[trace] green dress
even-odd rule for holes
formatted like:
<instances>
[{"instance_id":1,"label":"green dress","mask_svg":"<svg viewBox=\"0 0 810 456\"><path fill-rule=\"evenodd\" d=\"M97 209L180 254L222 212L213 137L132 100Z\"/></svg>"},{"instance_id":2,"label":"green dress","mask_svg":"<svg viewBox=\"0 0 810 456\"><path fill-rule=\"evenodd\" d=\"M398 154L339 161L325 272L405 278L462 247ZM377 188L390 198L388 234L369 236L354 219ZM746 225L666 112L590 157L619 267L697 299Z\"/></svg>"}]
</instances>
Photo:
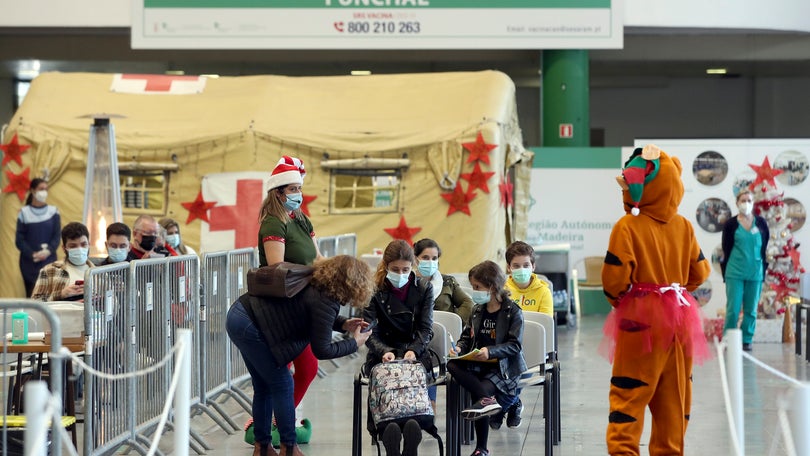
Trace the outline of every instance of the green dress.
<instances>
[{"instance_id":1,"label":"green dress","mask_svg":"<svg viewBox=\"0 0 810 456\"><path fill-rule=\"evenodd\" d=\"M311 265L317 255L313 240L315 235L313 226L310 220L303 214L293 214L296 216L288 223L284 223L276 217L271 215L266 217L261 224L258 236L260 266L267 266L267 260L263 246L265 241L276 241L284 243L285 248L284 261L304 265Z\"/></svg>"}]
</instances>

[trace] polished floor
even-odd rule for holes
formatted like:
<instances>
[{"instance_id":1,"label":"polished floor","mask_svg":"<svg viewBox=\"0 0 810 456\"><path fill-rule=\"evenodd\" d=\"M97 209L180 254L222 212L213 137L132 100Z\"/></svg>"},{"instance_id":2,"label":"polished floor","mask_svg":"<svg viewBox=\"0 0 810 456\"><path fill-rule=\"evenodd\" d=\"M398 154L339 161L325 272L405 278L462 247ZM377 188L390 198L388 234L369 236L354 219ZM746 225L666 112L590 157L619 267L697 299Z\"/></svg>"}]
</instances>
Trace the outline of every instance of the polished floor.
<instances>
[{"instance_id":1,"label":"polished floor","mask_svg":"<svg viewBox=\"0 0 810 456\"><path fill-rule=\"evenodd\" d=\"M562 427L562 442L554 448L554 455L606 455L604 435L608 412L607 394L611 365L597 353L604 316L584 316L578 328L560 327L558 340L561 363ZM302 405L304 416L310 418L314 426L312 443L300 447L307 456L349 455L351 451L351 403L352 379L362 361L362 357L340 359L340 368L327 361L320 364L329 375L315 380ZM779 419L779 404L791 383L745 360L744 365L746 407L745 412L745 455L786 455ZM693 370L694 395L692 417L686 440L686 455L731 455L730 433L724 406L719 362L714 359ZM489 448L491 455L527 456L543 454L543 429L541 388L526 389L521 397L525 406L522 426L515 429L504 428L490 433ZM806 381L810 373L804 359L795 355L793 344L764 344L754 344L752 355L761 361L795 379ZM251 454L252 448L242 441L243 433L227 434L206 417L198 416L191 422L213 448L208 455L237 456ZM231 400L222 404L240 425L248 418L247 414ZM419 455L439 455L436 442L426 435L419 449ZM444 432L443 391L439 388L439 431ZM363 455L377 454L366 432L364 433ZM646 444L649 434L648 419L642 446L642 454L647 454ZM468 455L474 450L474 446L463 446L461 454ZM168 445L171 437L167 435L164 441ZM170 446L160 445L169 451Z\"/></svg>"}]
</instances>

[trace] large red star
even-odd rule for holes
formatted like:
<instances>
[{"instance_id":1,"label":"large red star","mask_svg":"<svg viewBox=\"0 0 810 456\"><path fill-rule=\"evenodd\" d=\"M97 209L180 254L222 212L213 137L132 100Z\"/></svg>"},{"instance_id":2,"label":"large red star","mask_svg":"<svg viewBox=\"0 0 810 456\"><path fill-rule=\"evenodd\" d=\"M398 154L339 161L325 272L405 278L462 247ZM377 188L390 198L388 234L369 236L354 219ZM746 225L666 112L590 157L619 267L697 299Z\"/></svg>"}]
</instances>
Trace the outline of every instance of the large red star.
<instances>
[{"instance_id":1,"label":"large red star","mask_svg":"<svg viewBox=\"0 0 810 456\"><path fill-rule=\"evenodd\" d=\"M780 301L789 296L794 290L789 286L783 283L771 283L770 286L772 290L776 291L775 301Z\"/></svg>"},{"instance_id":2,"label":"large red star","mask_svg":"<svg viewBox=\"0 0 810 456\"><path fill-rule=\"evenodd\" d=\"M10 142L6 144L0 144L0 150L2 150L4 154L1 166L5 166L9 161L13 160L18 163L18 165L22 166L21 154L31 147L30 145L20 145L18 141L18 135L15 133Z\"/></svg>"},{"instance_id":3,"label":"large red star","mask_svg":"<svg viewBox=\"0 0 810 456\"><path fill-rule=\"evenodd\" d=\"M21 201L24 201L25 197L30 185L30 168L26 168L19 174L15 174L7 170L6 174L8 178L8 184L1 191L5 193L16 193Z\"/></svg>"},{"instance_id":4,"label":"large red star","mask_svg":"<svg viewBox=\"0 0 810 456\"><path fill-rule=\"evenodd\" d=\"M800 252L796 248L791 246L786 252L791 259L793 267L793 271L796 272L800 271L801 267L800 260Z\"/></svg>"},{"instance_id":5,"label":"large red star","mask_svg":"<svg viewBox=\"0 0 810 456\"><path fill-rule=\"evenodd\" d=\"M208 210L217 205L217 202L207 202L203 200L202 191L200 191L194 201L190 202L182 202L181 205L189 211L189 215L186 224L190 224L193 220L198 219L210 223L208 216Z\"/></svg>"},{"instance_id":6,"label":"large red star","mask_svg":"<svg viewBox=\"0 0 810 456\"><path fill-rule=\"evenodd\" d=\"M384 228L385 233L386 232L395 239L400 239L409 243L407 244L413 245L412 236L421 231L421 227L416 227L412 228L408 226L405 220L404 216L401 216L398 226L393 228Z\"/></svg>"},{"instance_id":7,"label":"large red star","mask_svg":"<svg viewBox=\"0 0 810 456\"><path fill-rule=\"evenodd\" d=\"M505 175L499 184L499 189L501 197L501 205L504 207L510 207L514 205L513 197L514 185L510 181L508 175Z\"/></svg>"},{"instance_id":8,"label":"large red star","mask_svg":"<svg viewBox=\"0 0 810 456\"><path fill-rule=\"evenodd\" d=\"M462 186L459 182L452 193L446 193L441 195L450 205L447 215L447 217L457 211L463 212L469 216L471 215L469 207L469 202L472 201L475 196L475 192L470 187L466 193L462 190Z\"/></svg>"},{"instance_id":9,"label":"large red star","mask_svg":"<svg viewBox=\"0 0 810 456\"><path fill-rule=\"evenodd\" d=\"M482 190L486 193L489 193L487 182L496 172L483 172L480 167L480 163L476 162L472 173L464 173L460 174L460 177L468 181L470 190L477 188Z\"/></svg>"},{"instance_id":10,"label":"large red star","mask_svg":"<svg viewBox=\"0 0 810 456\"><path fill-rule=\"evenodd\" d=\"M309 217L310 216L310 212L308 206L308 204L316 199L317 199L317 195L303 195L303 200L301 206L301 210L305 215Z\"/></svg>"},{"instance_id":11,"label":"large red star","mask_svg":"<svg viewBox=\"0 0 810 456\"><path fill-rule=\"evenodd\" d=\"M774 178L784 172L781 170L772 168L769 162L769 158L766 156L761 166L750 164L749 165L757 174L755 181L749 187L752 191L759 184L765 181L769 183L771 187L777 187Z\"/></svg>"},{"instance_id":12,"label":"large red star","mask_svg":"<svg viewBox=\"0 0 810 456\"><path fill-rule=\"evenodd\" d=\"M470 154L466 162L469 163L475 161L482 161L488 165L490 164L489 157L489 152L498 146L495 144L487 144L480 130L477 134L476 140L473 142L462 143L463 147L468 150Z\"/></svg>"}]
</instances>

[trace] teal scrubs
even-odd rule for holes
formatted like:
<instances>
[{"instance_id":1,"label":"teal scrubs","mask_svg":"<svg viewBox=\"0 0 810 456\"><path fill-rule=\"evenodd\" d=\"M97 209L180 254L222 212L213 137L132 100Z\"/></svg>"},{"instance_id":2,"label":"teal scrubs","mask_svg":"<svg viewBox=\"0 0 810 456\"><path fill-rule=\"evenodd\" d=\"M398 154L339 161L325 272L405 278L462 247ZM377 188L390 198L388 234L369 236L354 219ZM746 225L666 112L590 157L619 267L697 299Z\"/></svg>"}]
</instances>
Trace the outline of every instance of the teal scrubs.
<instances>
[{"instance_id":1,"label":"teal scrubs","mask_svg":"<svg viewBox=\"0 0 810 456\"><path fill-rule=\"evenodd\" d=\"M761 257L762 241L762 236L754 221L750 231L745 229L741 223L734 233L734 245L727 263L725 276L727 300L726 309L725 329L736 329L741 306L743 311L743 318L741 328L743 344L751 344L756 325L757 308L764 276L763 261Z\"/></svg>"}]
</instances>

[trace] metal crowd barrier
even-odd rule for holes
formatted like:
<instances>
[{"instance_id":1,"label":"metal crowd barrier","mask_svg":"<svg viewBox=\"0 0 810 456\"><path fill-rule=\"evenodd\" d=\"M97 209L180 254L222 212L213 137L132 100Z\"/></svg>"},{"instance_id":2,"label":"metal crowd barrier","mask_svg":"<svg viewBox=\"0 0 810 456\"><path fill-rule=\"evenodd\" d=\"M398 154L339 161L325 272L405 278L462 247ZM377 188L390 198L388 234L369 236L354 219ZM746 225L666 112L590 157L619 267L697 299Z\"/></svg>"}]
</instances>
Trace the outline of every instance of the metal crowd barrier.
<instances>
[{"instance_id":1,"label":"metal crowd barrier","mask_svg":"<svg viewBox=\"0 0 810 456\"><path fill-rule=\"evenodd\" d=\"M11 330L10 313L23 309L35 310L39 312L50 325L51 336L50 343L52 353L59 351L62 346L62 334L59 320L54 312L45 304L38 301L28 300L0 299L0 312L3 316L2 331L3 342L2 353L6 359L9 354L9 346L12 342L7 339L6 334ZM58 416L62 415L63 393L64 386L63 381L63 366L61 362L50 362L50 375L52 395L55 399L56 410L54 414ZM2 423L3 427L1 435L3 452L8 450L8 429L7 422L9 398L6 396L7 388L1 388L0 397L3 402L2 408L3 412ZM50 455L55 456L61 456L62 446L60 428L63 424L57 420L52 420L51 429L51 448ZM17 373L4 368L4 378ZM14 366L18 369L22 366Z\"/></svg>"}]
</instances>

